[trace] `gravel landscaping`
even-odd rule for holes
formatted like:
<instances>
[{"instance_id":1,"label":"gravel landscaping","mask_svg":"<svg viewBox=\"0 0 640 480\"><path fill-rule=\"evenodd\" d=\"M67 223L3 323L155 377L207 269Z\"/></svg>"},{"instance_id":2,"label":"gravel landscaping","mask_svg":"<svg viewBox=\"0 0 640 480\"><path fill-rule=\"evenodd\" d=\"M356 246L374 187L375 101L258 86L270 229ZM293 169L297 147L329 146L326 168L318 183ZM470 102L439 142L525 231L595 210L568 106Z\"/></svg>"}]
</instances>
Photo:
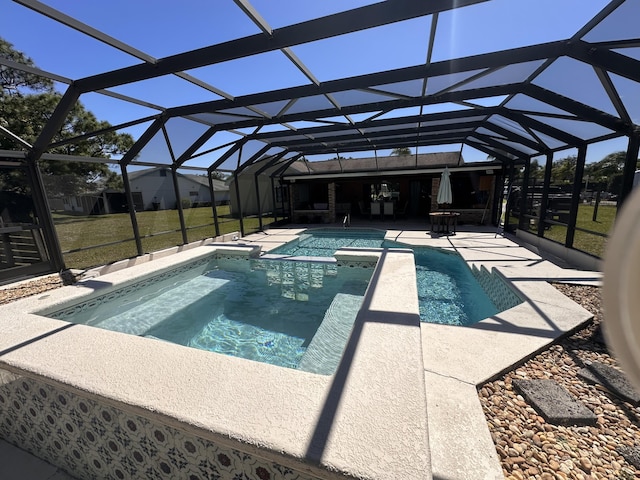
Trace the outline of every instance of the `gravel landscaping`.
<instances>
[{"instance_id":1,"label":"gravel landscaping","mask_svg":"<svg viewBox=\"0 0 640 480\"><path fill-rule=\"evenodd\" d=\"M594 320L589 326L562 340L502 377L479 387L479 395L506 479L632 479L640 477L640 408L620 400L600 386L588 383L578 376L578 371L594 361L619 368L618 364L601 341L600 326L603 318L599 287L553 284L556 288L594 314ZM549 424L517 393L512 384L515 379L552 379L563 386L597 416L596 426L558 426Z\"/></svg>"},{"instance_id":2,"label":"gravel landscaping","mask_svg":"<svg viewBox=\"0 0 640 480\"><path fill-rule=\"evenodd\" d=\"M60 276L56 274L52 274L32 280L24 281L6 285L0 287L0 305L5 304L17 299L37 294L63 286L63 281Z\"/></svg>"}]
</instances>

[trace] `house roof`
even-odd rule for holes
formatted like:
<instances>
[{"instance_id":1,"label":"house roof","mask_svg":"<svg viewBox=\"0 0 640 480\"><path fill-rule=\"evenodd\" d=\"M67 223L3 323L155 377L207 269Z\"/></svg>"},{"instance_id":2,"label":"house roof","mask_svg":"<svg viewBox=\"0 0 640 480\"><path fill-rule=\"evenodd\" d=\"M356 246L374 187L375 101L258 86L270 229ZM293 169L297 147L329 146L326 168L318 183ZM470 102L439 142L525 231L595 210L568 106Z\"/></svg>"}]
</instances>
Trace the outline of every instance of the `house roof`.
<instances>
[{"instance_id":1,"label":"house roof","mask_svg":"<svg viewBox=\"0 0 640 480\"><path fill-rule=\"evenodd\" d=\"M170 170L166 167L155 167L147 169L129 172L128 176L130 180L135 180L150 175L150 174L160 170ZM207 176L192 174L183 174L177 171L177 175L191 182L208 187L209 185L208 178ZM213 181L212 179L214 191L228 191L229 189L225 182L214 178Z\"/></svg>"},{"instance_id":2,"label":"house roof","mask_svg":"<svg viewBox=\"0 0 640 480\"><path fill-rule=\"evenodd\" d=\"M298 160L290 165L288 169L284 172L283 176L297 176L307 174L312 175L332 173L347 173L402 170L425 170L437 168L461 166L465 163L462 157L458 152L441 152L427 154L399 155L378 157L333 159L323 161L309 162Z\"/></svg>"},{"instance_id":3,"label":"house roof","mask_svg":"<svg viewBox=\"0 0 640 480\"><path fill-rule=\"evenodd\" d=\"M207 187L209 186L209 182L208 177L200 175L190 174L182 174L178 173L178 175L181 175L186 178L194 182ZM221 180L214 178L212 180L214 191L226 191L229 189L225 182Z\"/></svg>"}]
</instances>

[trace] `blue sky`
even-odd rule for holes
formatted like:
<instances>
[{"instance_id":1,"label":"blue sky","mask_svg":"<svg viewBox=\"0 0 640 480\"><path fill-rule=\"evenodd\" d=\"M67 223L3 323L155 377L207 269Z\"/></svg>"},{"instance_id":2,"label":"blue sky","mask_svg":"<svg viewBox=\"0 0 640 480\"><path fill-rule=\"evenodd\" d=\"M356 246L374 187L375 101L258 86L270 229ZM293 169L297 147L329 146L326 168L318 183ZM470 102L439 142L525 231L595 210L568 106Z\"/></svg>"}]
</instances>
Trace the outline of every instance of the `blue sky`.
<instances>
[{"instance_id":1,"label":"blue sky","mask_svg":"<svg viewBox=\"0 0 640 480\"><path fill-rule=\"evenodd\" d=\"M67 0L46 0L46 4L152 56L158 58L256 33L260 31L231 0L133 1L123 0L71 2ZM481 4L440 14L432 61L437 61L568 38L609 2L604 0L492 0ZM434 18L425 17L354 34L292 47L293 51L320 81L425 63L429 32ZM0 0L3 23L1 36L32 58L39 68L75 79L139 63L138 59L118 51L9 0ZM234 96L305 84L309 81L278 51L187 72ZM253 0L252 5L273 29L375 2L362 0ZM112 90L165 107L218 99L217 95L170 76L138 84L120 86ZM157 111L95 94L81 96L81 101L101 119L116 125ZM614 150L626 149L625 141L589 148L588 161L595 161ZM484 160L487 155L465 147L463 154L467 161ZM449 146L422 151L458 150L460 146ZM219 136L221 144L235 136ZM139 128L129 130L136 136L141 132Z\"/></svg>"}]
</instances>

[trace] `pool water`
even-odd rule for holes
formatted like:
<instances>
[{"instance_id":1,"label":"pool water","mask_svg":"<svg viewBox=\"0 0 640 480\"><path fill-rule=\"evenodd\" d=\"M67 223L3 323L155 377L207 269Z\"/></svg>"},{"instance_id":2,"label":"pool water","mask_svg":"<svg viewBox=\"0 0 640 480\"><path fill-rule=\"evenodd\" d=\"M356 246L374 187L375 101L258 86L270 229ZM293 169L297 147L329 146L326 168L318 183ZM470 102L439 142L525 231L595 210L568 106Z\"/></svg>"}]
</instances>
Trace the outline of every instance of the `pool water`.
<instances>
[{"instance_id":1,"label":"pool water","mask_svg":"<svg viewBox=\"0 0 640 480\"><path fill-rule=\"evenodd\" d=\"M421 321L432 323L455 325L470 325L500 312L477 281L468 267L458 254L426 248L413 248L415 257L419 307ZM387 245L389 249L394 245Z\"/></svg>"},{"instance_id":2,"label":"pool water","mask_svg":"<svg viewBox=\"0 0 640 480\"><path fill-rule=\"evenodd\" d=\"M269 253L297 256L326 257L332 257L337 249L349 247L368 248L382 248L386 231L369 229L317 229L307 231L298 236L299 238L272 250Z\"/></svg>"},{"instance_id":3,"label":"pool water","mask_svg":"<svg viewBox=\"0 0 640 480\"><path fill-rule=\"evenodd\" d=\"M269 252L294 256L316 256L321 257L332 256L336 250L346 247L393 248L409 248L414 250L420 314L421 321L425 322L454 325L469 325L498 313L498 309L477 281L463 259L457 254L426 247L415 247L383 239L386 232L378 230L354 229L318 229L305 231L298 239Z\"/></svg>"},{"instance_id":4,"label":"pool water","mask_svg":"<svg viewBox=\"0 0 640 480\"><path fill-rule=\"evenodd\" d=\"M334 263L267 260L226 260L214 260L149 279L77 305L73 305L46 316L107 329L166 341L204 350L317 373L330 374L335 370L363 299L373 269L339 267Z\"/></svg>"}]
</instances>

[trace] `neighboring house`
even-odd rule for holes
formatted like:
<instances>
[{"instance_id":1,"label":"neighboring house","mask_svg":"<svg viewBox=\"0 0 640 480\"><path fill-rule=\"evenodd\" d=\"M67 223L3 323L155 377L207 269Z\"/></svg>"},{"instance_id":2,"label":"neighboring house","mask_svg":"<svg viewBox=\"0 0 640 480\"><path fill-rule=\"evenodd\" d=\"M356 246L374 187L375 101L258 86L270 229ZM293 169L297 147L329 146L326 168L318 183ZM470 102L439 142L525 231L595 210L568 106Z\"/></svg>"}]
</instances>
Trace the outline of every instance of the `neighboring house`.
<instances>
[{"instance_id":1,"label":"neighboring house","mask_svg":"<svg viewBox=\"0 0 640 480\"><path fill-rule=\"evenodd\" d=\"M171 169L162 167L129 172L129 181L137 211L172 209L176 208L177 204ZM188 201L194 206L211 203L211 197L208 178L204 176L178 173L178 185L180 192L181 200ZM213 184L215 201L216 205L227 204L229 200L229 188L223 181L214 179Z\"/></svg>"},{"instance_id":2,"label":"neighboring house","mask_svg":"<svg viewBox=\"0 0 640 480\"><path fill-rule=\"evenodd\" d=\"M239 192L236 192L236 182L234 177L230 177L228 181L230 194L230 213L235 216L239 215L237 203L237 198L240 197L243 215L257 215L259 211L262 215L273 212L273 186L268 172L258 175L258 187L260 198L260 210L258 209L256 182L255 173L264 166L258 162L246 168L242 172L238 177Z\"/></svg>"},{"instance_id":3,"label":"neighboring house","mask_svg":"<svg viewBox=\"0 0 640 480\"><path fill-rule=\"evenodd\" d=\"M89 193L65 196L61 198L57 197L48 199L52 210L63 210L66 212L72 212L89 215L96 215L128 212L125 192L112 189L105 189L105 190L93 193Z\"/></svg>"}]
</instances>

